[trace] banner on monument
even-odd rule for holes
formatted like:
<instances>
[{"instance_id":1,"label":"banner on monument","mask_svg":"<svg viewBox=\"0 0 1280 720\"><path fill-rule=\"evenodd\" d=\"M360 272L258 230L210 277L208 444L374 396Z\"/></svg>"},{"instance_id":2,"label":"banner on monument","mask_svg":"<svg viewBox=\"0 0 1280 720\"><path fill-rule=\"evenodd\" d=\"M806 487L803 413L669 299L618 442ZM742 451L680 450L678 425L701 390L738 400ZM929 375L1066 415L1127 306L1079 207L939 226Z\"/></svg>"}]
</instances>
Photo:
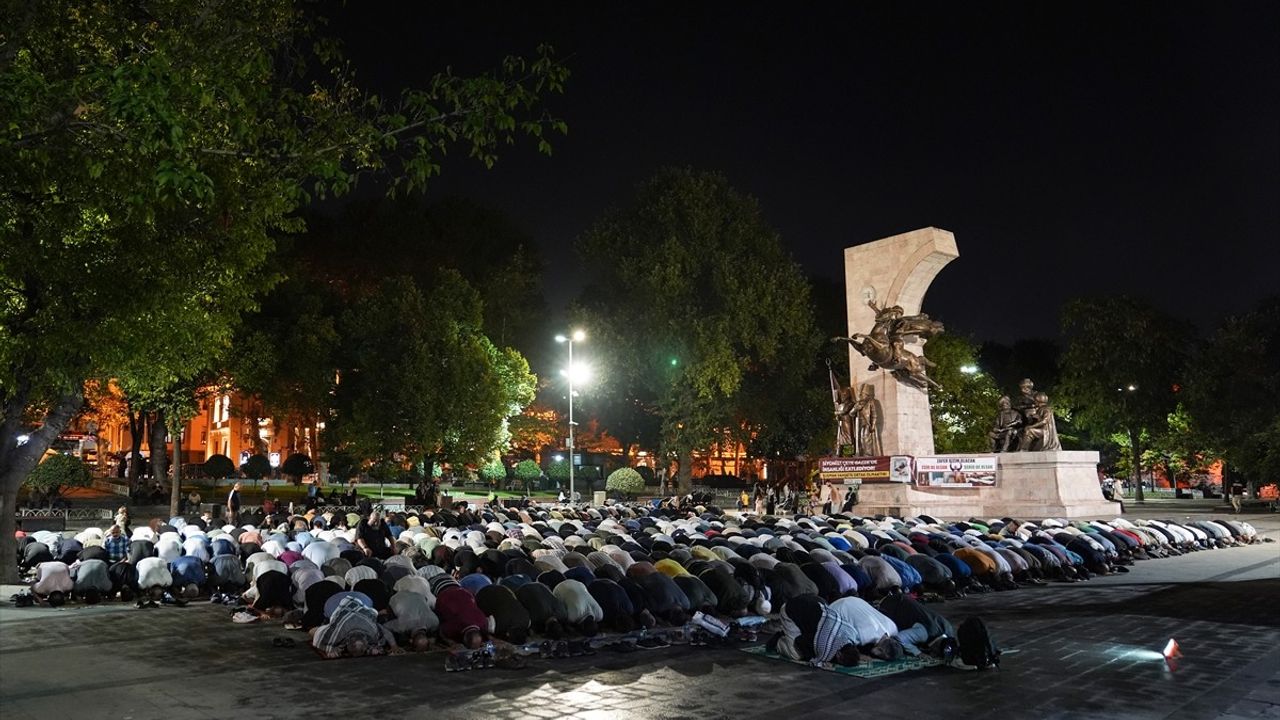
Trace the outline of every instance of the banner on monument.
<instances>
[{"instance_id":1,"label":"banner on monument","mask_svg":"<svg viewBox=\"0 0 1280 720\"><path fill-rule=\"evenodd\" d=\"M991 487L996 484L998 463L996 454L980 454L978 455L946 455L915 458L915 471L916 485L938 488L972 488Z\"/></svg>"},{"instance_id":2,"label":"banner on monument","mask_svg":"<svg viewBox=\"0 0 1280 720\"><path fill-rule=\"evenodd\" d=\"M859 480L863 483L910 483L912 476L912 458L908 456L878 456L876 457L831 457L819 459L819 476L825 482L834 482L852 480Z\"/></svg>"}]
</instances>

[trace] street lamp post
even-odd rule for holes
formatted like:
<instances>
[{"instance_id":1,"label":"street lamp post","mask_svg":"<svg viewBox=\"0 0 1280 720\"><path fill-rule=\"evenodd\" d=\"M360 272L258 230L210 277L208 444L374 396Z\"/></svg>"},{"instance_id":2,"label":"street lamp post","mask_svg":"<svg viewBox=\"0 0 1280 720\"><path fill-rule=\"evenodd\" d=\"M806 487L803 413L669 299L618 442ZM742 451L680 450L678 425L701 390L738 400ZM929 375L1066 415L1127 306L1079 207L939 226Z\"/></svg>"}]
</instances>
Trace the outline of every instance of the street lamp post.
<instances>
[{"instance_id":1,"label":"street lamp post","mask_svg":"<svg viewBox=\"0 0 1280 720\"><path fill-rule=\"evenodd\" d=\"M1131 444L1132 461L1134 466L1135 486L1134 499L1136 503L1144 503L1145 500L1141 467L1140 432L1129 418L1126 422ZM1127 419L1129 415L1130 399L1138 388L1136 384L1131 383L1122 388L1117 388L1117 391L1122 393L1122 405ZM1153 492L1154 490L1154 475L1153 477Z\"/></svg>"},{"instance_id":2,"label":"street lamp post","mask_svg":"<svg viewBox=\"0 0 1280 720\"><path fill-rule=\"evenodd\" d=\"M575 504L575 477L574 468L575 462L573 406L574 392L574 382L576 371L573 360L573 345L575 341L582 342L585 338L585 332L579 329L568 335L556 335L555 340L560 343L566 343L568 350L568 367L565 373L568 379L568 415L569 429L567 446L569 457L569 499L571 504Z\"/></svg>"}]
</instances>

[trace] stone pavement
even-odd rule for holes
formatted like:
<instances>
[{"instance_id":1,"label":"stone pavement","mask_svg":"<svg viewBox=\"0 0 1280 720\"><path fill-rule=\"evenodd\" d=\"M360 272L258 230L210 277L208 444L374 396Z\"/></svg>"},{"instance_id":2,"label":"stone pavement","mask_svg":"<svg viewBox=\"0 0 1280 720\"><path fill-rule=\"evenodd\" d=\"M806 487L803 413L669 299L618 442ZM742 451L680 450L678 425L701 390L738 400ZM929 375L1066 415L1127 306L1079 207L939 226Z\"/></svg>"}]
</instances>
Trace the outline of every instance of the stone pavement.
<instances>
[{"instance_id":1,"label":"stone pavement","mask_svg":"<svg viewBox=\"0 0 1280 720\"><path fill-rule=\"evenodd\" d=\"M204 718L252 715L256 718L403 717L414 711L447 712L449 718L721 718L854 717L878 714L920 718L961 716L1047 718L1280 718L1280 542L1139 563L1131 573L1079 583L976 596L935 606L957 622L970 614L982 615L1007 653L998 673L939 668L865 680L752 656L732 649L679 648L531 663L524 671L495 670L446 675L440 654L323 662L304 647L274 649L271 639L288 634L275 627L231 624L226 609L205 604L140 611L118 605L85 609L16 609L0 603L0 718ZM1170 667L1159 653L1170 637L1179 641L1184 657Z\"/></svg>"}]
</instances>

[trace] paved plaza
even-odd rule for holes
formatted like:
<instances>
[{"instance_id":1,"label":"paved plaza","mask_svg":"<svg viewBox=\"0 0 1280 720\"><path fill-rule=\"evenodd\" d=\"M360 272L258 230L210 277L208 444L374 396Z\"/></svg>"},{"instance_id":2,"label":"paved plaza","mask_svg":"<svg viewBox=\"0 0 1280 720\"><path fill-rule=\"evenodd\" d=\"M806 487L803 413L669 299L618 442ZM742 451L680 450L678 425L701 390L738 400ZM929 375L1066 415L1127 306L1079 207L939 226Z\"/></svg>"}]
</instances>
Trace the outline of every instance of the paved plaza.
<instances>
[{"instance_id":1,"label":"paved plaza","mask_svg":"<svg viewBox=\"0 0 1280 720\"><path fill-rule=\"evenodd\" d=\"M406 715L415 711L447 711L448 717L651 718L854 717L890 713L897 717L1150 718L1280 718L1280 542L1137 563L1132 572L1081 583L979 595L935 606L957 622L972 613L984 617L1007 654L998 673L936 668L866 680L753 656L736 649L679 648L556 660L532 660L526 669L445 674L441 653L324 662L306 647L275 648L272 639L288 635L276 626L231 624L225 608L204 603L142 611L120 604L92 608L20 609L0 603L0 716L7 718L210 718L214 717L303 718ZM1179 642L1184 656L1170 667L1158 652L1171 637ZM1280 536L1275 514L1248 518L1271 537Z\"/></svg>"}]
</instances>

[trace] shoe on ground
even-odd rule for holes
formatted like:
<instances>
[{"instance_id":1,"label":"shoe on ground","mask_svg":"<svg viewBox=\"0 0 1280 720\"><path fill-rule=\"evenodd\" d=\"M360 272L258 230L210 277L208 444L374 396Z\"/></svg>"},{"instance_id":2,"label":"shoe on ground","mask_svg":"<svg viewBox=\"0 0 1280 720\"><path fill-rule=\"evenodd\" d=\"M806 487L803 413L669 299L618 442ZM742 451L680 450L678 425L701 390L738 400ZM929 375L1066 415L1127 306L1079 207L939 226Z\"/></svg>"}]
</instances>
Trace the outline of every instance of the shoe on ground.
<instances>
[{"instance_id":1,"label":"shoe on ground","mask_svg":"<svg viewBox=\"0 0 1280 720\"><path fill-rule=\"evenodd\" d=\"M232 621L239 624L245 624L254 622L258 620L258 616L252 613L242 611L235 613L232 617Z\"/></svg>"}]
</instances>

